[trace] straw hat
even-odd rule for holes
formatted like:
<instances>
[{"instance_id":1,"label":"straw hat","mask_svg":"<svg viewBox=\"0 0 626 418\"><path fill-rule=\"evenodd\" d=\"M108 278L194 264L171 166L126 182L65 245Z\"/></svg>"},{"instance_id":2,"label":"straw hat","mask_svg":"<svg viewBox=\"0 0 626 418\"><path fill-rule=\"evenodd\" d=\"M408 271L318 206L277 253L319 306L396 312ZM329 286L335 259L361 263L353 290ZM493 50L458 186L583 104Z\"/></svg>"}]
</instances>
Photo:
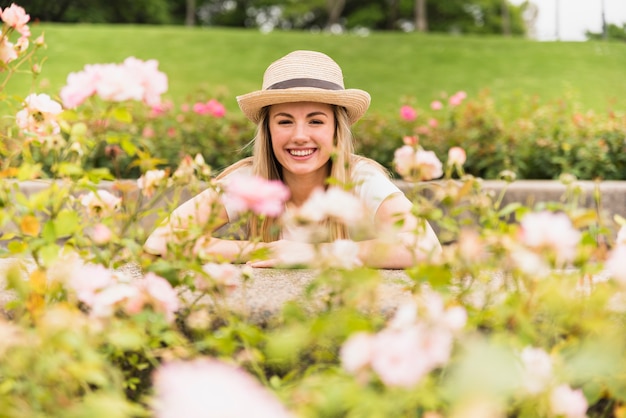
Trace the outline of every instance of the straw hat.
<instances>
[{"instance_id":1,"label":"straw hat","mask_svg":"<svg viewBox=\"0 0 626 418\"><path fill-rule=\"evenodd\" d=\"M264 73L262 89L237 97L239 106L248 119L255 123L259 122L261 109L266 106L280 103L310 101L337 105L345 107L351 124L357 121L368 109L370 102L370 96L367 92L357 89L344 89L342 70L337 63L325 54L313 51L298 50L294 51L272 63Z\"/></svg>"}]
</instances>

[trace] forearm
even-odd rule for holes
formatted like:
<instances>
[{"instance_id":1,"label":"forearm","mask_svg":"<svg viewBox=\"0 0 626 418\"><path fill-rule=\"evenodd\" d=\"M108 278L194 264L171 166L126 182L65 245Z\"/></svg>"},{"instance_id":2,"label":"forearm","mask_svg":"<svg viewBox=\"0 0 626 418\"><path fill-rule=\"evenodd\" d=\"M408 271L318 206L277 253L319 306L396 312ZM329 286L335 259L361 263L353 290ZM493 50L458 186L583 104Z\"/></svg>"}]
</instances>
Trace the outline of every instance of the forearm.
<instances>
[{"instance_id":1,"label":"forearm","mask_svg":"<svg viewBox=\"0 0 626 418\"><path fill-rule=\"evenodd\" d=\"M221 262L240 263L245 263L249 261L262 250L266 247L266 244L247 240L240 240L224 239L212 237L208 237L198 242L194 249L194 253L201 256L202 258L209 259L213 258L217 261Z\"/></svg>"},{"instance_id":2,"label":"forearm","mask_svg":"<svg viewBox=\"0 0 626 418\"><path fill-rule=\"evenodd\" d=\"M383 239L375 239L358 242L359 248L359 252L358 256L363 265L371 268L390 269L404 269L437 255L441 252L441 247L439 241L434 237L427 234L423 236L417 236L411 232L403 232L396 235L395 239L391 242Z\"/></svg>"}]
</instances>

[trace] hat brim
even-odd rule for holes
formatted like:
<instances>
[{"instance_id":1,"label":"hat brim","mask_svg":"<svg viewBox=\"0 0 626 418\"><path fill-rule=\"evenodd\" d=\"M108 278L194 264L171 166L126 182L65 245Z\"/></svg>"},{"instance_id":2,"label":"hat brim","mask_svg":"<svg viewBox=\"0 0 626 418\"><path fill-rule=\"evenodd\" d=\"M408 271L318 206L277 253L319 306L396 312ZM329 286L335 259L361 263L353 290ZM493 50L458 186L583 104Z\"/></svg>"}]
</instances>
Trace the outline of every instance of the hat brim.
<instances>
[{"instance_id":1,"label":"hat brim","mask_svg":"<svg viewBox=\"0 0 626 418\"><path fill-rule=\"evenodd\" d=\"M255 123L259 122L262 109L267 106L281 103L304 102L314 102L331 104L345 107L347 111L350 124L353 124L363 116L369 107L371 99L369 93L359 89L329 90L307 87L292 88L277 90L260 90L236 97L239 107L248 119Z\"/></svg>"}]
</instances>

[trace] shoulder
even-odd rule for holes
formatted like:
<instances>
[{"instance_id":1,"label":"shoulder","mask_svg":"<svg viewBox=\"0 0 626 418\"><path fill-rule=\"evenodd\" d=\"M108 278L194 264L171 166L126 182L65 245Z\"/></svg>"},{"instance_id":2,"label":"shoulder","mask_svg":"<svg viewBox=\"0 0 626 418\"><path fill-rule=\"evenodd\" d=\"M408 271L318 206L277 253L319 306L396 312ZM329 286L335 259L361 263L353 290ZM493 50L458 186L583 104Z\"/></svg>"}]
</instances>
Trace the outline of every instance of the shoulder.
<instances>
[{"instance_id":1,"label":"shoulder","mask_svg":"<svg viewBox=\"0 0 626 418\"><path fill-rule=\"evenodd\" d=\"M221 181L226 181L234 175L237 174L252 174L252 158L248 157L241 160L233 164L226 168L220 173L217 175L216 180Z\"/></svg>"}]
</instances>

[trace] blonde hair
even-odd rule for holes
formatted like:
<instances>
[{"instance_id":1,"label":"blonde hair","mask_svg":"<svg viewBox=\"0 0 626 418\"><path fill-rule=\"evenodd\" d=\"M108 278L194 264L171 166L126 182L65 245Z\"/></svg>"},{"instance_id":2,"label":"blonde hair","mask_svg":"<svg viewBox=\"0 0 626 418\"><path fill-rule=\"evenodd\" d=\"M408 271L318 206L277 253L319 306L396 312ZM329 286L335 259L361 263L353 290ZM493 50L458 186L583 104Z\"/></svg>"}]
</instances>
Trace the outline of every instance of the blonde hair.
<instances>
[{"instance_id":1,"label":"blonde hair","mask_svg":"<svg viewBox=\"0 0 626 418\"><path fill-rule=\"evenodd\" d=\"M330 167L329 178L334 185L350 190L353 188L352 179L352 168L358 161L366 161L386 172L382 166L373 160L354 154L354 146L348 113L344 107L332 105L335 119L335 150L329 162ZM268 180L282 180L282 167L275 156L272 147L269 126L269 106L262 109L255 137L251 142L253 146L253 155L243 159L226 168L217 178L218 180L241 167L251 166L253 174ZM262 241L267 242L278 240L280 236L280 226L278 218L270 217L258 218L254 217L249 221L248 228L249 237L259 237ZM348 232L345 225L334 220L329 220L325 223L328 233L328 237L331 242L335 240L348 238Z\"/></svg>"}]
</instances>

